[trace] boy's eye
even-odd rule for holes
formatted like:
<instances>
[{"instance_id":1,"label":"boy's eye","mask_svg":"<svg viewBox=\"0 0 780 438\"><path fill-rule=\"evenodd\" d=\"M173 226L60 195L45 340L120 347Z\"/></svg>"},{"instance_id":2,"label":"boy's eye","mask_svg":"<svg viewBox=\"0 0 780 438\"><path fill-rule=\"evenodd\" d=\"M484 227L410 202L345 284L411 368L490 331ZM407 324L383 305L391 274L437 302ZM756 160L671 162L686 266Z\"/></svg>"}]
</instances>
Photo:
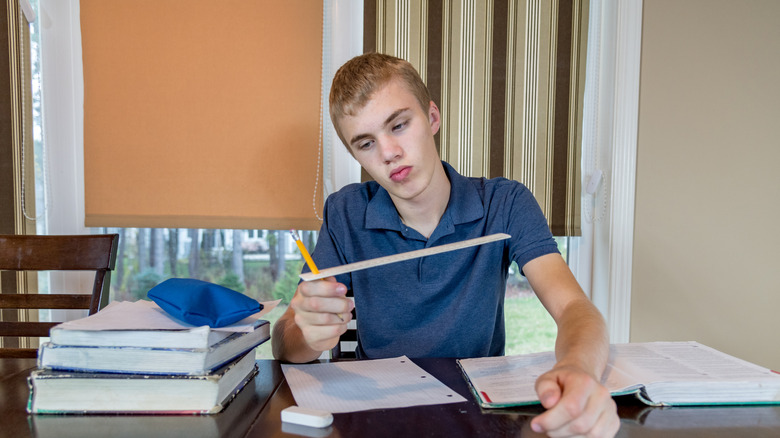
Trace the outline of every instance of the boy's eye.
<instances>
[{"instance_id":1,"label":"boy's eye","mask_svg":"<svg viewBox=\"0 0 780 438\"><path fill-rule=\"evenodd\" d=\"M357 147L360 150L366 149L371 146L372 142L371 141L367 141L365 142L359 143Z\"/></svg>"},{"instance_id":2,"label":"boy's eye","mask_svg":"<svg viewBox=\"0 0 780 438\"><path fill-rule=\"evenodd\" d=\"M397 131L404 128L407 124L407 121L403 121L405 122L401 122L393 126L393 131Z\"/></svg>"}]
</instances>

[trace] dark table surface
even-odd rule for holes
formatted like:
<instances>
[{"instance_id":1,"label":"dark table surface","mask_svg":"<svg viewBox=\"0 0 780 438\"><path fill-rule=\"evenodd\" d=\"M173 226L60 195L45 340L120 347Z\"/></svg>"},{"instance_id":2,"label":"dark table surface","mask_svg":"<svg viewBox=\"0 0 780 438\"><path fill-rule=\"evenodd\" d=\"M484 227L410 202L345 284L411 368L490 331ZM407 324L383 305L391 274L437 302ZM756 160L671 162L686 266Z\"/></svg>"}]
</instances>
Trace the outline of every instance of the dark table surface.
<instances>
[{"instance_id":1,"label":"dark table surface","mask_svg":"<svg viewBox=\"0 0 780 438\"><path fill-rule=\"evenodd\" d=\"M321 437L496 437L511 436L532 437L543 436L530 431L530 419L542 411L537 407L508 410L482 410L475 402L453 359L414 359L417 364L466 398L466 402L449 404L334 414L334 424L325 429L315 429L281 423L280 411L295 403L278 361L258 360L259 374L220 414L204 416L142 415L27 415L26 409L29 392L26 379L36 362L29 359L0 359L0 437L139 437L143 436L198 437L293 437L298 436ZM618 402L621 421L620 437L780 437L780 406L680 408L649 408L631 398L620 398Z\"/></svg>"}]
</instances>

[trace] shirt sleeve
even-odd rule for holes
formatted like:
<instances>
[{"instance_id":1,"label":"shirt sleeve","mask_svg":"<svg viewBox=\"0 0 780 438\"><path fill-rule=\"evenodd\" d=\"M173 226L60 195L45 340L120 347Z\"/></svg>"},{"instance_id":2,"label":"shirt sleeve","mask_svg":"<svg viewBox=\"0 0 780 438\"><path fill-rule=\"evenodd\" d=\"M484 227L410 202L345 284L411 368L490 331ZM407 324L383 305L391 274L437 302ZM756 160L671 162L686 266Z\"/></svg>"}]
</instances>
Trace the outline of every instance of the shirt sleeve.
<instances>
[{"instance_id":1,"label":"shirt sleeve","mask_svg":"<svg viewBox=\"0 0 780 438\"><path fill-rule=\"evenodd\" d=\"M547 221L538 203L528 188L517 182L509 192L507 198L509 205L507 217L507 233L513 236L509 243L509 252L511 259L517 263L521 270L526 263L540 256L553 253L559 253L557 244L554 240Z\"/></svg>"}]
</instances>

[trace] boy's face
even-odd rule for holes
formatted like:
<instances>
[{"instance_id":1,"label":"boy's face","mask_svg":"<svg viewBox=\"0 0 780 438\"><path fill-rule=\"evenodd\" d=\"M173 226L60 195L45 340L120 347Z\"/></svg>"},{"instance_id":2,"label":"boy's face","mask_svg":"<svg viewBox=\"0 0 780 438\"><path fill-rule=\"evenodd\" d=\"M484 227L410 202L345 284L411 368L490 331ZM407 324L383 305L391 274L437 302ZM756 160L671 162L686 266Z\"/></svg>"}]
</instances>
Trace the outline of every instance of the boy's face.
<instances>
[{"instance_id":1,"label":"boy's face","mask_svg":"<svg viewBox=\"0 0 780 438\"><path fill-rule=\"evenodd\" d=\"M365 170L382 186L388 191L395 202L402 200L413 200L425 192L434 177L437 167L441 166L440 159L436 150L434 136L439 129L440 115L437 106L431 101L427 110L423 110L414 95L399 81L394 80L374 92L367 104L353 116L345 116L339 122L339 126L350 151Z\"/></svg>"}]
</instances>

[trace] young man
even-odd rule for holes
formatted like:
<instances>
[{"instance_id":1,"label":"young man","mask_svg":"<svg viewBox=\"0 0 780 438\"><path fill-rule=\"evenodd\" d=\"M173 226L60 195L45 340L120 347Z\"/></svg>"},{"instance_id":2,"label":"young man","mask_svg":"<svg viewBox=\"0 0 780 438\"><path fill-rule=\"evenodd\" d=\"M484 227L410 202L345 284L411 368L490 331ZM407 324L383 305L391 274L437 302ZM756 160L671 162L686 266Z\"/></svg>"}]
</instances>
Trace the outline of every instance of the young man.
<instances>
[{"instance_id":1,"label":"young man","mask_svg":"<svg viewBox=\"0 0 780 438\"><path fill-rule=\"evenodd\" d=\"M558 251L543 214L530 192L520 183L504 179L465 178L439 158L433 138L440 126L440 113L415 69L406 61L381 54L365 54L350 60L336 72L330 96L331 117L338 134L352 155L373 178L372 182L350 185L328 197L324 210L324 220L313 256L318 267L323 268L464 240L500 232L512 235L511 239L311 282L300 283L290 306L274 327L272 343L275 357L290 362L308 362L335 346L351 316L352 301L344 297L348 289L353 289L358 318L358 356L362 358L396 357L476 357L503 354L505 342L503 304L508 266L515 260L558 326L555 368L538 379L535 387L546 412L532 420L532 429L555 436L612 436L619 426L614 401L598 382L608 358L608 339L603 318L585 296Z\"/></svg>"}]
</instances>

